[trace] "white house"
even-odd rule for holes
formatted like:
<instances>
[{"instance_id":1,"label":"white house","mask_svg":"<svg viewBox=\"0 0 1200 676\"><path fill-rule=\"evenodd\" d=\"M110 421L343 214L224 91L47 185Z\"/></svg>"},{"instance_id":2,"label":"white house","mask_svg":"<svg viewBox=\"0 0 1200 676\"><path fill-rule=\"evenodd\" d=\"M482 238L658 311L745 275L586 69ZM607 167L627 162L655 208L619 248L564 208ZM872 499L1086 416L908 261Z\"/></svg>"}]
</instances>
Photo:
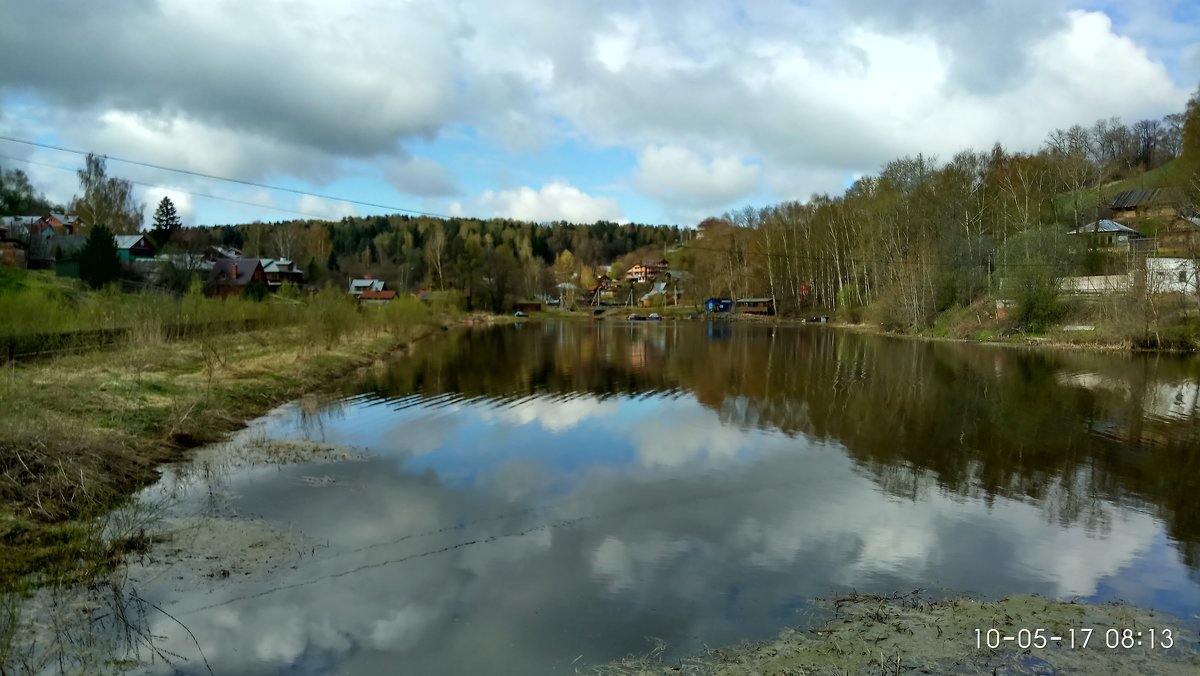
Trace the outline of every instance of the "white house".
<instances>
[{"instance_id":1,"label":"white house","mask_svg":"<svg viewBox=\"0 0 1200 676\"><path fill-rule=\"evenodd\" d=\"M1195 259L1185 258L1146 258L1147 285L1152 291L1162 293L1173 293L1196 294L1200 291L1200 267Z\"/></svg>"}]
</instances>

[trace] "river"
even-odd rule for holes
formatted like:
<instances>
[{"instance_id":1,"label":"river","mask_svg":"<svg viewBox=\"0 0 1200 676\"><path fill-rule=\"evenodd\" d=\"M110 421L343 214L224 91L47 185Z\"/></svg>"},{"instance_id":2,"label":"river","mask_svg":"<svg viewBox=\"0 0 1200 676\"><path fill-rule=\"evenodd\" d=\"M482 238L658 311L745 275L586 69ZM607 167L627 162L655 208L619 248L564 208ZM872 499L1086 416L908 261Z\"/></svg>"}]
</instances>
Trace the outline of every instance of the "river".
<instances>
[{"instance_id":1,"label":"river","mask_svg":"<svg viewBox=\"0 0 1200 676\"><path fill-rule=\"evenodd\" d=\"M177 518L210 518L241 525L236 534L212 540L186 562L151 558L130 568L139 595L162 611L147 613L149 633L176 658L173 667L155 659L150 672L208 673L200 653L216 673L491 674L564 673L664 645L667 656L759 638L818 619L810 599L839 593L908 591L993 598L1019 593L1095 601L1121 600L1188 618L1200 612L1200 361L1172 356L1045 351L899 339L823 328L731 323L538 323L448 332L334 387L332 394L286 405L253 424L230 445L208 451L141 495ZM320 459L268 463L239 461L246 447L325 448ZM230 562L229 547L263 550L265 556Z\"/></svg>"}]
</instances>

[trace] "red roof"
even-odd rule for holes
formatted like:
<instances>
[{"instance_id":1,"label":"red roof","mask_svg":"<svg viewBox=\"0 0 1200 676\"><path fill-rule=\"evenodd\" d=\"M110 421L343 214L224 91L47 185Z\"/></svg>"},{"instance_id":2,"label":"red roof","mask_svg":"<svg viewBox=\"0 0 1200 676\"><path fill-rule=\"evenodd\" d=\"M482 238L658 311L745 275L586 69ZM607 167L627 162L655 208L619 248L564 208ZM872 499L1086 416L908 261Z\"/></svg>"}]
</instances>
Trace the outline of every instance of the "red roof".
<instances>
[{"instance_id":1,"label":"red roof","mask_svg":"<svg viewBox=\"0 0 1200 676\"><path fill-rule=\"evenodd\" d=\"M396 291L392 290L377 291L371 290L364 290L361 294L360 298L363 300L393 300L396 296Z\"/></svg>"}]
</instances>

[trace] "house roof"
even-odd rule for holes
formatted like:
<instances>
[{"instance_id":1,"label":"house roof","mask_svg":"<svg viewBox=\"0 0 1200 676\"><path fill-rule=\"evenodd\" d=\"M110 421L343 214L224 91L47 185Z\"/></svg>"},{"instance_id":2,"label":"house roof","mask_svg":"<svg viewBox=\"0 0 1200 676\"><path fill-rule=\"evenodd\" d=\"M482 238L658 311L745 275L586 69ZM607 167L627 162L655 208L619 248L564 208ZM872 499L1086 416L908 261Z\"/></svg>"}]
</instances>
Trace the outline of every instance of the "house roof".
<instances>
[{"instance_id":1,"label":"house roof","mask_svg":"<svg viewBox=\"0 0 1200 676\"><path fill-rule=\"evenodd\" d=\"M238 286L245 286L252 281L256 270L261 269L261 262L257 259L250 259L237 258L233 259L220 259L214 262L209 278L211 282L219 280L224 284ZM224 280L220 279L222 274L226 275ZM233 275L235 267L237 272L237 276Z\"/></svg>"},{"instance_id":2,"label":"house roof","mask_svg":"<svg viewBox=\"0 0 1200 676\"><path fill-rule=\"evenodd\" d=\"M211 252L222 258L231 259L237 259L242 258L242 251L233 247L224 247L214 245L209 248L210 252Z\"/></svg>"},{"instance_id":3,"label":"house roof","mask_svg":"<svg viewBox=\"0 0 1200 676\"><path fill-rule=\"evenodd\" d=\"M118 235L114 237L118 249L129 249L135 246L145 238L141 235Z\"/></svg>"},{"instance_id":4,"label":"house roof","mask_svg":"<svg viewBox=\"0 0 1200 676\"><path fill-rule=\"evenodd\" d=\"M1114 196L1110 204L1110 208L1115 209L1131 209L1143 204L1151 202L1157 197L1160 191L1159 189L1139 189L1120 192Z\"/></svg>"},{"instance_id":5,"label":"house roof","mask_svg":"<svg viewBox=\"0 0 1200 676\"><path fill-rule=\"evenodd\" d=\"M1142 235L1139 231L1109 219L1101 219L1101 220L1078 227L1068 234L1112 233L1120 233Z\"/></svg>"},{"instance_id":6,"label":"house roof","mask_svg":"<svg viewBox=\"0 0 1200 676\"><path fill-rule=\"evenodd\" d=\"M73 223L77 221L77 217L59 212L51 212L46 218L51 218L65 224Z\"/></svg>"},{"instance_id":7,"label":"house roof","mask_svg":"<svg viewBox=\"0 0 1200 676\"><path fill-rule=\"evenodd\" d=\"M366 290L383 291L385 283L383 280L379 280L368 278L363 278L359 279L352 279L350 283L351 290Z\"/></svg>"}]
</instances>

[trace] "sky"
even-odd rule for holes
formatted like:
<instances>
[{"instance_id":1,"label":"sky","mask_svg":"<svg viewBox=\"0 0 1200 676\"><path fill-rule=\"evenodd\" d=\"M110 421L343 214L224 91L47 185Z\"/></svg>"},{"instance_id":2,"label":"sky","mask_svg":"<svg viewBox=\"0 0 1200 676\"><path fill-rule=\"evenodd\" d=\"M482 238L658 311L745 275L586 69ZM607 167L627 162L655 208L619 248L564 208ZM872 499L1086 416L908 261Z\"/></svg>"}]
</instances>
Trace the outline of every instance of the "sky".
<instances>
[{"instance_id":1,"label":"sky","mask_svg":"<svg viewBox=\"0 0 1200 676\"><path fill-rule=\"evenodd\" d=\"M911 0L789 0L728 1L440 0L258 0L110 0L97 4L62 0L9 0L0 11L0 136L298 191L289 193L109 160L109 174L132 180L149 221L159 199L170 196L187 225L420 211L440 215L590 222L604 220L690 225L727 210L839 193L860 175L877 172L889 159L922 153L946 160L962 149L988 150L998 141L1011 151L1037 150L1052 129L1117 116L1129 123L1181 111L1200 80L1200 4L1190 0ZM77 191L82 155L0 139L0 166L23 169L51 200L66 203Z\"/></svg>"}]
</instances>

